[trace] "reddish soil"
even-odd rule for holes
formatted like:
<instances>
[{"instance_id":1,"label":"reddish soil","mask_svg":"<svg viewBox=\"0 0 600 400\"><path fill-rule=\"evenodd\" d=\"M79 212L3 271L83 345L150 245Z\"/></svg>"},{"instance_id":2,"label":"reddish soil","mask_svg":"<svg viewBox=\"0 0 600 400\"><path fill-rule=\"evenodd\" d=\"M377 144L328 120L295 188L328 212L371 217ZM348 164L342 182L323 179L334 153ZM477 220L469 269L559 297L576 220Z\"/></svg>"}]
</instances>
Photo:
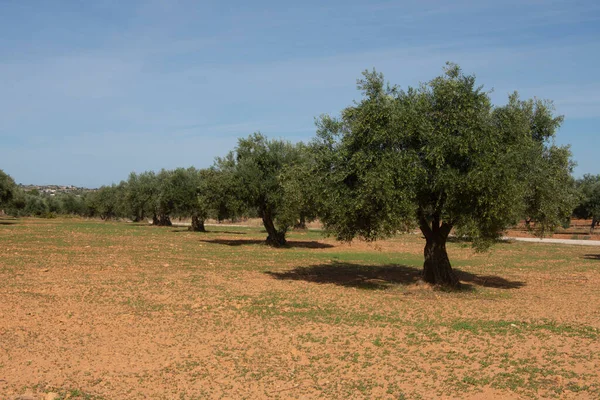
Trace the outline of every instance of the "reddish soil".
<instances>
[{"instance_id":1,"label":"reddish soil","mask_svg":"<svg viewBox=\"0 0 600 400\"><path fill-rule=\"evenodd\" d=\"M0 399L69 399L338 398L507 399L530 398L600 399L600 255L574 246L499 244L491 253L477 254L462 243L449 244L450 255L468 289L462 292L443 292L418 282L422 244L418 235L406 235L374 245L364 243L340 244L330 239L314 239L311 232L293 234L290 249L272 249L258 243L264 235L258 230L229 231L220 228L209 234L191 233L181 229L70 220L27 220L0 226Z\"/></svg>"}]
</instances>

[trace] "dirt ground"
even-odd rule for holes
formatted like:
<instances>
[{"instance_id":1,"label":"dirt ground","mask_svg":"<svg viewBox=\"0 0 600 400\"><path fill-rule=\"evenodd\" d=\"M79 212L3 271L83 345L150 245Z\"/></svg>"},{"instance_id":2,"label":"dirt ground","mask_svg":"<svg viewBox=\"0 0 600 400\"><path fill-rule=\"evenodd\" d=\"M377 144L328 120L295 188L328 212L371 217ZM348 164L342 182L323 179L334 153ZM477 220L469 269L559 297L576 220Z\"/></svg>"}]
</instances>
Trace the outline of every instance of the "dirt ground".
<instances>
[{"instance_id":1,"label":"dirt ground","mask_svg":"<svg viewBox=\"0 0 600 400\"><path fill-rule=\"evenodd\" d=\"M288 248L274 249L262 245L265 235L259 228L209 227L210 233L193 233L181 228L160 228L137 224L66 219L0 220L0 399L205 399L310 399L314 398L357 399L516 399L525 398L600 399L600 254L600 250L575 246L501 242L488 253L476 253L464 242L448 243L449 256L465 287L461 292L444 292L419 282L424 240L418 235L404 235L377 243L340 244L313 231L292 232Z\"/></svg>"}]
</instances>

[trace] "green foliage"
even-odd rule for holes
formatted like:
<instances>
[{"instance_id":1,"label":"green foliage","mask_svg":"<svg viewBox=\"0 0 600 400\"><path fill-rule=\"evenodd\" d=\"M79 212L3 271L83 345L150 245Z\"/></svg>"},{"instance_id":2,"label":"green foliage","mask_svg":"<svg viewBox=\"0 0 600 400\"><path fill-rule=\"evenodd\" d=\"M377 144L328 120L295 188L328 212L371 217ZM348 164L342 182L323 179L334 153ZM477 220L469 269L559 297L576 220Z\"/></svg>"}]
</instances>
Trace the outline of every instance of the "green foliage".
<instances>
[{"instance_id":1,"label":"green foliage","mask_svg":"<svg viewBox=\"0 0 600 400\"><path fill-rule=\"evenodd\" d=\"M528 227L540 236L559 227L568 227L573 210L578 200L578 196L575 186L575 181L571 175L573 164L570 158L571 154L568 147L549 146L539 146L538 152L542 155L532 158L530 167L525 171L527 176L524 178L528 183L525 199L525 219ZM532 221L535 225L531 226Z\"/></svg>"},{"instance_id":2,"label":"green foliage","mask_svg":"<svg viewBox=\"0 0 600 400\"><path fill-rule=\"evenodd\" d=\"M234 220L244 214L247 214L247 210L242 200L237 194L238 188L237 178L234 172L234 161L227 159L233 156L232 152L228 156L216 162L219 165L201 171L202 176L198 192L199 202L205 206L210 217L214 218L220 221L228 219Z\"/></svg>"},{"instance_id":3,"label":"green foliage","mask_svg":"<svg viewBox=\"0 0 600 400\"><path fill-rule=\"evenodd\" d=\"M153 220L155 225L171 225L170 215L174 210L175 205L174 203L175 191L172 184L172 178L173 172L163 169L156 175L155 188L156 186L156 194L152 200L154 209L153 210L154 215Z\"/></svg>"},{"instance_id":4,"label":"green foliage","mask_svg":"<svg viewBox=\"0 0 600 400\"><path fill-rule=\"evenodd\" d=\"M579 218L588 219L592 219L591 229L593 230L595 226L600 223L600 175L593 175L587 174L582 178L577 181L577 188L579 192L580 198L579 204L577 206L574 211L574 215Z\"/></svg>"},{"instance_id":5,"label":"green foliage","mask_svg":"<svg viewBox=\"0 0 600 400\"><path fill-rule=\"evenodd\" d=\"M4 171L0 169L0 207L7 205L13 198L17 189L14 180L8 174L4 173Z\"/></svg>"},{"instance_id":6,"label":"green foliage","mask_svg":"<svg viewBox=\"0 0 600 400\"><path fill-rule=\"evenodd\" d=\"M124 202L124 211L133 221L138 222L143 221L148 215L153 213L152 199L154 198L157 192L156 183L156 176L154 172L150 171L146 171L138 175L134 172L130 173L125 185Z\"/></svg>"},{"instance_id":7,"label":"green foliage","mask_svg":"<svg viewBox=\"0 0 600 400\"><path fill-rule=\"evenodd\" d=\"M205 189L202 184L203 178L205 174L203 171L191 167L187 169L179 168L173 171L171 177L171 184L169 187L171 191L171 197L173 204L173 215L179 217L192 217L192 230L204 230L204 221L208 216L208 205L199 198L200 192Z\"/></svg>"},{"instance_id":8,"label":"green foliage","mask_svg":"<svg viewBox=\"0 0 600 400\"><path fill-rule=\"evenodd\" d=\"M110 186L103 186L97 190L88 194L85 199L85 204L88 210L90 216L99 216L101 219L106 220L117 218L123 216L122 208L124 193L124 185L122 184L118 186L114 184Z\"/></svg>"},{"instance_id":9,"label":"green foliage","mask_svg":"<svg viewBox=\"0 0 600 400\"><path fill-rule=\"evenodd\" d=\"M46 215L50 212L49 207L47 203L44 198L26 193L24 196L24 207L20 215L33 216L41 217Z\"/></svg>"},{"instance_id":10,"label":"green foliage","mask_svg":"<svg viewBox=\"0 0 600 400\"><path fill-rule=\"evenodd\" d=\"M17 190L13 199L6 208L6 212L14 216L55 217L59 215L76 215L87 216L90 211L87 206L85 200L84 195L71 193L44 194L36 190L27 191Z\"/></svg>"},{"instance_id":11,"label":"green foliage","mask_svg":"<svg viewBox=\"0 0 600 400\"><path fill-rule=\"evenodd\" d=\"M295 163L284 166L280 175L280 181L282 185L283 193L283 201L284 205L283 210L288 213L285 220L293 221L294 227L305 228L306 222L311 222L317 218L321 196L318 191L318 186L315 182L313 171L316 166L316 160L311 152L309 147L302 143L298 143L296 146L299 153L299 158Z\"/></svg>"}]
</instances>

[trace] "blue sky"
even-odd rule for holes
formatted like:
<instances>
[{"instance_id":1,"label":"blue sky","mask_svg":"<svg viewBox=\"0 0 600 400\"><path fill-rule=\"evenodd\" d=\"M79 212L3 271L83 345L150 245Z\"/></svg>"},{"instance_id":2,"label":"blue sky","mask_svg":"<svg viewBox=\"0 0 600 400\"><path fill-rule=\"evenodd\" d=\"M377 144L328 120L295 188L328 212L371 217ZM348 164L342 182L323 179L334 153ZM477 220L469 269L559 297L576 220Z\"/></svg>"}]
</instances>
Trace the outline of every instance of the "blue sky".
<instances>
[{"instance_id":1,"label":"blue sky","mask_svg":"<svg viewBox=\"0 0 600 400\"><path fill-rule=\"evenodd\" d=\"M446 61L454 61L492 91L495 104L503 104L511 91L518 90L524 98L535 96L554 100L557 112L566 116L556 141L570 145L578 165L574 174L600 173L600 9L598 1L539 0L499 1L259 1L245 2L67 0L48 2L20 0L0 0L0 167L21 183L64 184L93 187L126 179L129 172L191 166L205 167L234 147L238 138L259 130L269 137L309 141L314 134L314 117L324 113L335 114L360 96L355 83L364 69L377 68L390 81L405 88L439 75Z\"/></svg>"}]
</instances>

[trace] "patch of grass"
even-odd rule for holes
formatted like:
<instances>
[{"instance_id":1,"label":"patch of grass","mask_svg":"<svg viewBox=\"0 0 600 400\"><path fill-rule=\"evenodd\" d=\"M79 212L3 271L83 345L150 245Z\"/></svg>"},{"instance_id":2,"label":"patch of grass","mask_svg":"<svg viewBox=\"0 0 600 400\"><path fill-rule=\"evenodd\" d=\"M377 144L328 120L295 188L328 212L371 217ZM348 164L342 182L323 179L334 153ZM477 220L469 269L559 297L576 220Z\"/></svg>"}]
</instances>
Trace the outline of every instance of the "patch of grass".
<instances>
[{"instance_id":1,"label":"patch of grass","mask_svg":"<svg viewBox=\"0 0 600 400\"><path fill-rule=\"evenodd\" d=\"M477 321L471 320L458 320L447 325L452 329L459 331L468 331L474 334L484 333L497 335L500 334L521 334L525 332L529 333L533 332L544 331L566 336L580 337L590 339L597 339L600 335L600 331L596 328L589 326L577 326L565 324L561 324L551 321L541 321L537 323L529 323L517 321L493 320L481 320Z\"/></svg>"}]
</instances>

